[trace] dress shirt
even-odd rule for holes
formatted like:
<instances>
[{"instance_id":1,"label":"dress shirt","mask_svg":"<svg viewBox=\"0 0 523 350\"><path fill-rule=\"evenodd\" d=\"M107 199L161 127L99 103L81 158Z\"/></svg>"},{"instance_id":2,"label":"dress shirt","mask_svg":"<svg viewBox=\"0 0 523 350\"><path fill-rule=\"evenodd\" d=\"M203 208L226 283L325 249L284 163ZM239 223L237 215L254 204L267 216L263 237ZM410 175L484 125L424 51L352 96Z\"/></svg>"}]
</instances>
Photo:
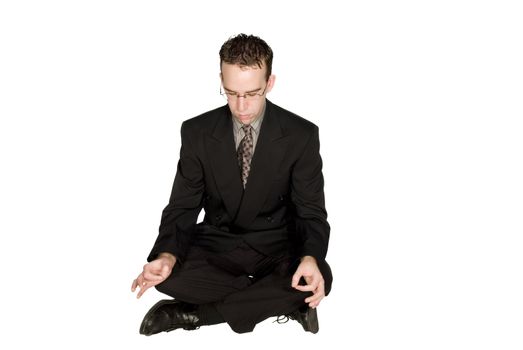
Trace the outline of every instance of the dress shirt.
<instances>
[{"instance_id":1,"label":"dress shirt","mask_svg":"<svg viewBox=\"0 0 523 350\"><path fill-rule=\"evenodd\" d=\"M261 126L265 112L266 106L265 102L262 112L259 117L254 120L251 124L252 128L253 144L253 155L255 150L257 141L261 127ZM245 134L242 128L242 123L236 118L232 115L233 125L233 132L235 143L235 148L238 149L238 147Z\"/></svg>"}]
</instances>

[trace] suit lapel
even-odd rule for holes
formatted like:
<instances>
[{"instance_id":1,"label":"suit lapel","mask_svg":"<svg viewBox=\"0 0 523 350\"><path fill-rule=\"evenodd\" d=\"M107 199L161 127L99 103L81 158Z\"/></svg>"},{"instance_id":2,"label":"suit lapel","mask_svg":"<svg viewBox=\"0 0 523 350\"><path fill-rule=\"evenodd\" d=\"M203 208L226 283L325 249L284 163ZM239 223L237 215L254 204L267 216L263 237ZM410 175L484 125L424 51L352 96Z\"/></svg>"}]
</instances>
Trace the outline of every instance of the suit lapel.
<instances>
[{"instance_id":1,"label":"suit lapel","mask_svg":"<svg viewBox=\"0 0 523 350\"><path fill-rule=\"evenodd\" d=\"M225 206L231 218L235 218L243 195L243 191L239 167L236 154L232 125L231 114L227 105L223 108L226 112L219 116L215 127L212 133L206 137L205 145L210 161L217 189L222 197Z\"/></svg>"},{"instance_id":2,"label":"suit lapel","mask_svg":"<svg viewBox=\"0 0 523 350\"><path fill-rule=\"evenodd\" d=\"M260 132L251 164L251 168L241 204L236 221L236 225L242 227L247 227L254 219L259 212L265 201L273 179L284 156L288 142L287 136L283 134L279 121L272 107L272 103L267 100L266 110L264 118L262 122ZM240 175L238 170L238 181L241 185Z\"/></svg>"}]
</instances>

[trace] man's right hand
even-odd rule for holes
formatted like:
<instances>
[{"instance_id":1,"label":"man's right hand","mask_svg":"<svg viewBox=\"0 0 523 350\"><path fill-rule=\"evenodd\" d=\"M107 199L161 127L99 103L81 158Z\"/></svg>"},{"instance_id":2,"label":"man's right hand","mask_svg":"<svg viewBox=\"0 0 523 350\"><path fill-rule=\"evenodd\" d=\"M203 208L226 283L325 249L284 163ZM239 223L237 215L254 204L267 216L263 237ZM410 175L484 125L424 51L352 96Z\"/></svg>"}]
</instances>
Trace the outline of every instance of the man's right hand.
<instances>
[{"instance_id":1,"label":"man's right hand","mask_svg":"<svg viewBox=\"0 0 523 350\"><path fill-rule=\"evenodd\" d=\"M133 281L131 291L134 293L137 287L140 289L137 295L138 299L144 294L146 290L163 282L171 273L173 268L176 263L176 257L169 253L161 253L156 260L154 260L144 266L141 274Z\"/></svg>"}]
</instances>

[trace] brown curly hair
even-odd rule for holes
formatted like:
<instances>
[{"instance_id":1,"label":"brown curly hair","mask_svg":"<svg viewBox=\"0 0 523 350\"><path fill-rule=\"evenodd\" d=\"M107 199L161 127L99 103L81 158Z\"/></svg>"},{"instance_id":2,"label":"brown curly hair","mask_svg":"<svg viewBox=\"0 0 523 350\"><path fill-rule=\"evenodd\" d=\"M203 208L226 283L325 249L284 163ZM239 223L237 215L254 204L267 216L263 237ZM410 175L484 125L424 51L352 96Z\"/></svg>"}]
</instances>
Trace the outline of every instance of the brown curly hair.
<instances>
[{"instance_id":1,"label":"brown curly hair","mask_svg":"<svg viewBox=\"0 0 523 350\"><path fill-rule=\"evenodd\" d=\"M247 35L242 33L228 39L222 46L219 52L220 58L220 67L225 61L225 63L251 67L257 66L261 69L265 65L267 69L266 72L266 79L268 80L272 71L272 66L273 54L272 50L266 42L257 36L251 35Z\"/></svg>"}]
</instances>

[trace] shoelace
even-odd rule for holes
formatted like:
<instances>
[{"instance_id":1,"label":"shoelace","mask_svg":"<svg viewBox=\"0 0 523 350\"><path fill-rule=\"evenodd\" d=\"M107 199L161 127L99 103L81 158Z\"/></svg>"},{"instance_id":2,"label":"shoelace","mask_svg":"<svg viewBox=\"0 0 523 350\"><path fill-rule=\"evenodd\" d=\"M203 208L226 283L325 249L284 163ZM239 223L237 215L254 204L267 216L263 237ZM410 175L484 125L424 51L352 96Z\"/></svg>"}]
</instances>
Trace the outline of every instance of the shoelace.
<instances>
[{"instance_id":1,"label":"shoelace","mask_svg":"<svg viewBox=\"0 0 523 350\"><path fill-rule=\"evenodd\" d=\"M279 315L273 323L276 322L279 324L283 324L288 322L288 321L293 318L288 315Z\"/></svg>"}]
</instances>

